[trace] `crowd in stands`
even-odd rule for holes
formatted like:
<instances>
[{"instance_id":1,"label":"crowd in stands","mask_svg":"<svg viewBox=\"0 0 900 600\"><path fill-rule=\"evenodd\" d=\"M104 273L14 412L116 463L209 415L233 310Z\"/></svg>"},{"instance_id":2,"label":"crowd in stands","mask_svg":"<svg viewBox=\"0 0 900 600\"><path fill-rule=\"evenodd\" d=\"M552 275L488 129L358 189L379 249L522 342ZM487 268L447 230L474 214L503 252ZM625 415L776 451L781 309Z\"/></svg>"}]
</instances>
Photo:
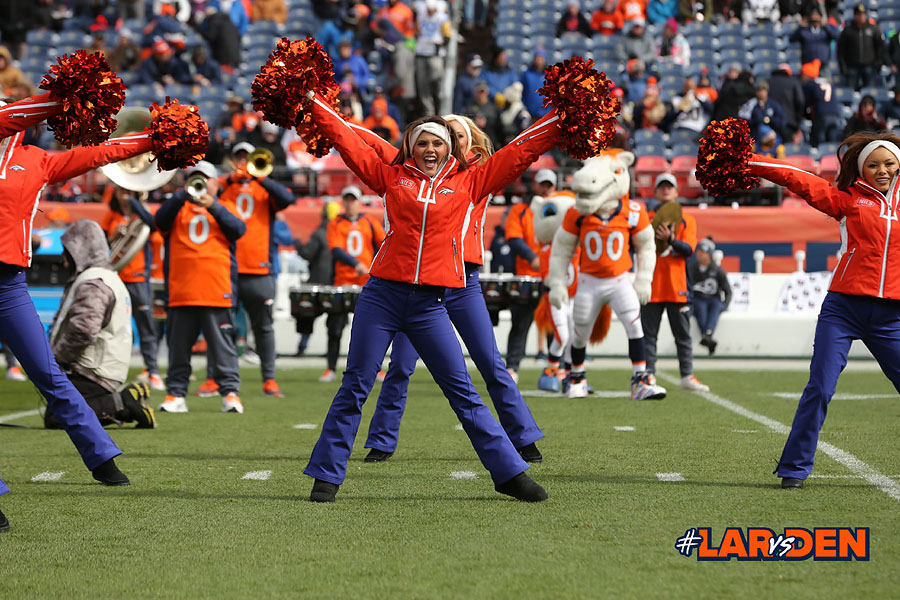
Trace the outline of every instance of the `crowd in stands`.
<instances>
[{"instance_id":1,"label":"crowd in stands","mask_svg":"<svg viewBox=\"0 0 900 600\"><path fill-rule=\"evenodd\" d=\"M448 103L455 113L470 115L499 147L547 111L538 93L545 66L577 54L590 58L613 80L623 104L620 141L641 156L695 156L698 137L712 118L745 117L761 153L775 156L824 155L849 132L900 126L900 37L900 0L884 0L870 8L844 0L584 0L84 0L5 0L0 7L0 81L4 94L16 98L32 94L55 56L82 48L103 53L128 86L128 105L145 106L169 96L196 104L211 126L210 161L225 163L233 145L243 140L273 150L277 166L300 193L313 191L311 180L327 159L314 160L296 134L265 123L250 105L250 83L279 38L314 35L334 60L341 112L396 144L405 124ZM447 49L453 36L462 42L458 69L448 62ZM457 71L452 97L444 98L443 76L448 69ZM460 33L451 24L451 1L462 2ZM489 42L466 45L465 38L482 30ZM51 146L53 138L46 134L37 143Z\"/></svg>"}]
</instances>

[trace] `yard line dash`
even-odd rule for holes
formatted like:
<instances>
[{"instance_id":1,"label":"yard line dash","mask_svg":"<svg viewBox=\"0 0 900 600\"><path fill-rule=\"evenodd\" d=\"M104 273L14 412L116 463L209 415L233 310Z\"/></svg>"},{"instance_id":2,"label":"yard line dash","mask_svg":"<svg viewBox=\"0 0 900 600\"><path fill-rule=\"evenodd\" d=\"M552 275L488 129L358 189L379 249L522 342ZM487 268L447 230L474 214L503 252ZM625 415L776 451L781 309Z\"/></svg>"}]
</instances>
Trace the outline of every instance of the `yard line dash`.
<instances>
[{"instance_id":1,"label":"yard line dash","mask_svg":"<svg viewBox=\"0 0 900 600\"><path fill-rule=\"evenodd\" d=\"M245 474L241 479L248 480L255 480L264 481L269 479L272 473L272 470L262 470L258 471L252 471Z\"/></svg>"},{"instance_id":2,"label":"yard line dash","mask_svg":"<svg viewBox=\"0 0 900 600\"><path fill-rule=\"evenodd\" d=\"M54 472L46 471L35 475L31 479L32 482L41 482L58 481L66 472Z\"/></svg>"},{"instance_id":3,"label":"yard line dash","mask_svg":"<svg viewBox=\"0 0 900 600\"><path fill-rule=\"evenodd\" d=\"M18 412L0 416L0 423L4 423L21 418L32 416L39 415L40 413L38 409L33 409L31 410Z\"/></svg>"},{"instance_id":4,"label":"yard line dash","mask_svg":"<svg viewBox=\"0 0 900 600\"><path fill-rule=\"evenodd\" d=\"M681 473L676 472L674 473L656 473L657 480L664 482L675 482L686 481Z\"/></svg>"},{"instance_id":5,"label":"yard line dash","mask_svg":"<svg viewBox=\"0 0 900 600\"><path fill-rule=\"evenodd\" d=\"M293 425L293 429L306 430L311 430L316 429L317 425L312 423L303 423L299 424Z\"/></svg>"},{"instance_id":6,"label":"yard line dash","mask_svg":"<svg viewBox=\"0 0 900 600\"><path fill-rule=\"evenodd\" d=\"M470 480L477 479L478 477L477 473L470 471L452 471L450 474L451 479L458 480Z\"/></svg>"},{"instance_id":7,"label":"yard line dash","mask_svg":"<svg viewBox=\"0 0 900 600\"><path fill-rule=\"evenodd\" d=\"M463 431L463 427L462 424L458 424L453 428L457 431Z\"/></svg>"},{"instance_id":8,"label":"yard line dash","mask_svg":"<svg viewBox=\"0 0 900 600\"><path fill-rule=\"evenodd\" d=\"M731 431L734 433L748 434L759 433L759 430L755 430L751 429L749 430L735 429Z\"/></svg>"},{"instance_id":9,"label":"yard line dash","mask_svg":"<svg viewBox=\"0 0 900 600\"><path fill-rule=\"evenodd\" d=\"M613 428L617 431L635 431L635 427L631 426L616 426Z\"/></svg>"},{"instance_id":10,"label":"yard line dash","mask_svg":"<svg viewBox=\"0 0 900 600\"><path fill-rule=\"evenodd\" d=\"M900 483L881 473L853 455L829 443L819 440L817 449L849 469L853 474L858 475L896 501L900 502ZM697 394L708 401L737 414L745 417L765 426L774 431L785 435L789 434L791 428L780 422L748 409L711 392L698 392ZM657 376L674 385L680 383L680 379L668 373L658 371Z\"/></svg>"}]
</instances>

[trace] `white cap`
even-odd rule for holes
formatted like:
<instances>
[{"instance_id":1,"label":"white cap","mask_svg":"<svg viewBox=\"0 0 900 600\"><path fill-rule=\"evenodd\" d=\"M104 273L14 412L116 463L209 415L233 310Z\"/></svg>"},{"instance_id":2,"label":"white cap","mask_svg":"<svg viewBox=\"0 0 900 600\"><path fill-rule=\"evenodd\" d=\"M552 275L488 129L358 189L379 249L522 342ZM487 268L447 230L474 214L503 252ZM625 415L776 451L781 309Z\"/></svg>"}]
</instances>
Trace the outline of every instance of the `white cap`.
<instances>
[{"instance_id":1,"label":"white cap","mask_svg":"<svg viewBox=\"0 0 900 600\"><path fill-rule=\"evenodd\" d=\"M670 173L662 173L656 177L654 184L654 190L661 184L665 182L677 188L677 181L674 175Z\"/></svg>"},{"instance_id":2,"label":"white cap","mask_svg":"<svg viewBox=\"0 0 900 600\"><path fill-rule=\"evenodd\" d=\"M197 164L189 168L186 173L188 177L196 173L202 174L209 179L218 178L218 171L214 165L207 161L199 161Z\"/></svg>"},{"instance_id":3,"label":"white cap","mask_svg":"<svg viewBox=\"0 0 900 600\"><path fill-rule=\"evenodd\" d=\"M273 123L266 121L262 121L261 126L261 132L264 133L276 133L276 134L280 131L280 127Z\"/></svg>"},{"instance_id":4,"label":"white cap","mask_svg":"<svg viewBox=\"0 0 900 600\"><path fill-rule=\"evenodd\" d=\"M544 183L544 182L552 184L555 187L557 184L557 176L555 172L550 169L545 168L538 170L535 176L534 181L540 183Z\"/></svg>"},{"instance_id":5,"label":"white cap","mask_svg":"<svg viewBox=\"0 0 900 600\"><path fill-rule=\"evenodd\" d=\"M231 151L232 156L236 155L239 152L244 151L248 153L252 153L255 149L253 145L247 142L240 142L233 147Z\"/></svg>"},{"instance_id":6,"label":"white cap","mask_svg":"<svg viewBox=\"0 0 900 600\"><path fill-rule=\"evenodd\" d=\"M356 185L352 185L344 188L341 192L341 197L352 196L358 200L362 198L362 193L360 189Z\"/></svg>"}]
</instances>

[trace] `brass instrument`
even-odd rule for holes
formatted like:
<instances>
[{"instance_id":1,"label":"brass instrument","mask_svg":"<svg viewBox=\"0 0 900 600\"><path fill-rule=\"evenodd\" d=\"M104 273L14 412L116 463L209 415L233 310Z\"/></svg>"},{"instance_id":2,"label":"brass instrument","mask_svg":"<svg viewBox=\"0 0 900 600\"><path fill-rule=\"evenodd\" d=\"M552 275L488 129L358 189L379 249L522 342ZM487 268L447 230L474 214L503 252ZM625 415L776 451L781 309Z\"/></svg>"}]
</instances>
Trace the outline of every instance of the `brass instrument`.
<instances>
[{"instance_id":1,"label":"brass instrument","mask_svg":"<svg viewBox=\"0 0 900 600\"><path fill-rule=\"evenodd\" d=\"M192 201L197 201L207 193L208 187L207 179L204 175L196 174L187 179L185 186L186 190Z\"/></svg>"},{"instance_id":2,"label":"brass instrument","mask_svg":"<svg viewBox=\"0 0 900 600\"><path fill-rule=\"evenodd\" d=\"M258 178L264 178L271 174L274 168L274 155L270 150L263 148L257 148L247 156L247 171L250 176Z\"/></svg>"},{"instance_id":3,"label":"brass instrument","mask_svg":"<svg viewBox=\"0 0 900 600\"><path fill-rule=\"evenodd\" d=\"M160 188L174 177L175 170L159 172L155 156L148 152L137 156L104 166L99 169L113 183L129 191L138 192L141 202L146 202L147 192ZM150 236L150 228L135 216L126 228L124 233L115 237L111 243L110 259L111 267L117 271L123 269L144 246ZM151 117L149 110L145 109L125 107L117 115L118 126L111 138L142 131L149 125Z\"/></svg>"},{"instance_id":4,"label":"brass instrument","mask_svg":"<svg viewBox=\"0 0 900 600\"><path fill-rule=\"evenodd\" d=\"M682 215L682 206L676 201L666 203L661 206L654 216L651 225L653 230L656 243L657 255L661 255L669 248L669 239L663 240L655 237L656 230L660 224L670 227L674 226L674 230L676 238L681 228L683 220Z\"/></svg>"}]
</instances>

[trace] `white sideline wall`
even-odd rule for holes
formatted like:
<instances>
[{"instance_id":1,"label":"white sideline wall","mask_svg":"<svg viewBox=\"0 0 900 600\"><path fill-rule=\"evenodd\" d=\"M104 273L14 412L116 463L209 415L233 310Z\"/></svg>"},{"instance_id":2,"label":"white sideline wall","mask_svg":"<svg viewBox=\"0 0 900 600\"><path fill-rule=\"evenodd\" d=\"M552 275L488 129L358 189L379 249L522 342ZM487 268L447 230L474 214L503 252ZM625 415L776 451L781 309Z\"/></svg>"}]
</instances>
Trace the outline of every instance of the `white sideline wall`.
<instances>
[{"instance_id":1,"label":"white sideline wall","mask_svg":"<svg viewBox=\"0 0 900 600\"><path fill-rule=\"evenodd\" d=\"M775 310L785 285L792 276L788 274L749 274L749 303L745 310L730 310L722 314L715 335L718 345L715 357L780 357L807 358L811 356L818 309L803 313L780 313ZM274 310L276 347L278 354L293 355L296 351L299 339L290 309L289 290L301 282L298 274L283 273L278 280L278 288ZM590 346L587 352L592 356L627 356L627 336L614 316L608 337L601 344ZM307 350L308 354L323 355L326 348L325 315L316 320ZM658 342L658 356L663 357L674 357L676 352L674 339L664 315ZM508 311L502 311L495 333L500 351L505 355L510 324ZM692 326L695 356L701 357L709 355L707 349L697 343L700 337L696 322L692 318ZM537 331L533 326L529 334L526 352L529 357L537 352ZM851 350L851 357L870 357L871 355L861 342L855 342ZM341 347L344 355L348 346L350 326L345 329Z\"/></svg>"}]
</instances>

